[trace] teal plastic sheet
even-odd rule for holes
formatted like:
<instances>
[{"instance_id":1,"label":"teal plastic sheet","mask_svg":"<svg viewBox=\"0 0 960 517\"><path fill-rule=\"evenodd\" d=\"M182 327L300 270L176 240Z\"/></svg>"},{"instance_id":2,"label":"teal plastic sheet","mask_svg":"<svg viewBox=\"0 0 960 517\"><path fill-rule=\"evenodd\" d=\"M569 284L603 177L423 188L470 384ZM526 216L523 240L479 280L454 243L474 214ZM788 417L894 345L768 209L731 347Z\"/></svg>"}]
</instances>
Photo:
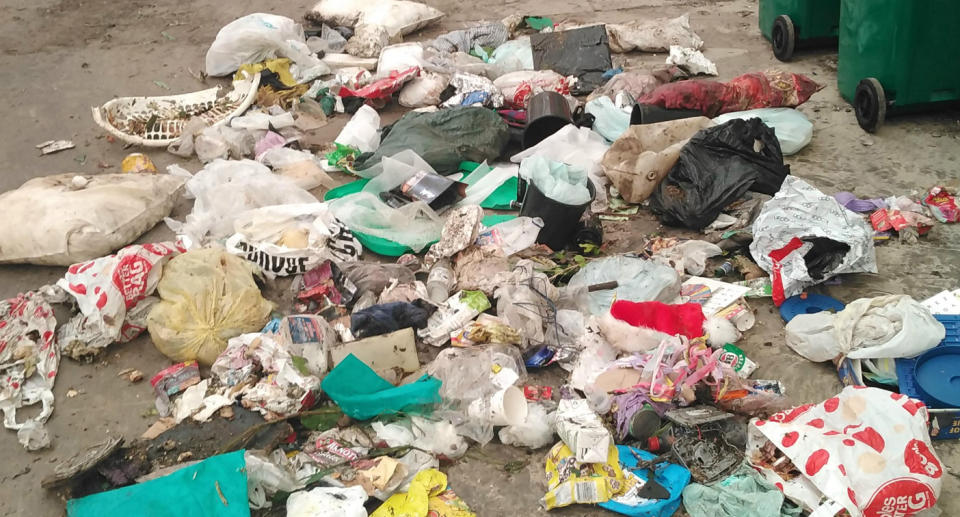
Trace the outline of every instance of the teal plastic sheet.
<instances>
[{"instance_id":1,"label":"teal plastic sheet","mask_svg":"<svg viewBox=\"0 0 960 517\"><path fill-rule=\"evenodd\" d=\"M96 517L119 516L154 517L250 517L244 449L231 453L215 456L157 479L134 485L67 501L67 517Z\"/></svg>"},{"instance_id":2,"label":"teal plastic sheet","mask_svg":"<svg viewBox=\"0 0 960 517\"><path fill-rule=\"evenodd\" d=\"M401 411L416 412L426 406L432 406L441 402L439 391L442 381L426 374L415 382L396 387L381 377L372 369L351 353L325 377L321 385L323 390L341 409L344 413L357 420L366 420L380 415L393 414Z\"/></svg>"},{"instance_id":3,"label":"teal plastic sheet","mask_svg":"<svg viewBox=\"0 0 960 517\"><path fill-rule=\"evenodd\" d=\"M741 465L738 471L726 478L712 485L690 484L683 490L683 501L685 509L691 517L792 517L801 515L801 509L785 502L783 493L775 486L764 479L749 466Z\"/></svg>"}]
</instances>

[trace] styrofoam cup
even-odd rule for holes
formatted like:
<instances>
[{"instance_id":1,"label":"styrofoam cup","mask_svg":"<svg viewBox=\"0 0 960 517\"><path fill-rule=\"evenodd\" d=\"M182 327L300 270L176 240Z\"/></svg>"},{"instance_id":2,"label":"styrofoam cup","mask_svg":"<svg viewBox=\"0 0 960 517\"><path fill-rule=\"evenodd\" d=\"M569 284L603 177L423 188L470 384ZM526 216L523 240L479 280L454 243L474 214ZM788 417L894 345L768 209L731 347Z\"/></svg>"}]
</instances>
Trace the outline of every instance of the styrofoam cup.
<instances>
[{"instance_id":1,"label":"styrofoam cup","mask_svg":"<svg viewBox=\"0 0 960 517\"><path fill-rule=\"evenodd\" d=\"M527 415L527 400L524 396L522 390L515 386L510 386L495 393L488 398L475 400L468 407L468 416L479 419L499 426L523 424Z\"/></svg>"}]
</instances>

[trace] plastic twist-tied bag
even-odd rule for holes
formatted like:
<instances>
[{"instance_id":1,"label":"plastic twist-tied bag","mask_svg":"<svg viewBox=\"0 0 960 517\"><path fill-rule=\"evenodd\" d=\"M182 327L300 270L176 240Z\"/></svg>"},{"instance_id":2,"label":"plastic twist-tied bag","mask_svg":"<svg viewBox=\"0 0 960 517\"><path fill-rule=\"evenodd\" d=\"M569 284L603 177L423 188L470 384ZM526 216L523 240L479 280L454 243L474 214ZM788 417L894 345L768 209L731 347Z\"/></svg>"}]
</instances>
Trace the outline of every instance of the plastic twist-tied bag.
<instances>
[{"instance_id":1,"label":"plastic twist-tied bag","mask_svg":"<svg viewBox=\"0 0 960 517\"><path fill-rule=\"evenodd\" d=\"M261 329L269 318L274 305L262 297L253 277L256 266L219 248L206 248L185 253L169 260L157 288L161 300L151 311L147 320L147 327L156 348L174 361L196 360L202 364L211 365L225 348L230 338Z\"/></svg>"}]
</instances>

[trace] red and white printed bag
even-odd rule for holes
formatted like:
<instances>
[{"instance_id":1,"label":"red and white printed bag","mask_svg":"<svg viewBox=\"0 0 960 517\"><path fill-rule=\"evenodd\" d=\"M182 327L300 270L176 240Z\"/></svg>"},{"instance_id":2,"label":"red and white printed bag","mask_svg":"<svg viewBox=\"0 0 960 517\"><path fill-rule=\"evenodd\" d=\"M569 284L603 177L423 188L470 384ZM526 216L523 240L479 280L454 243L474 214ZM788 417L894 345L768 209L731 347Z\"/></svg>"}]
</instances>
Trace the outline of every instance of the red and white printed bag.
<instances>
[{"instance_id":1,"label":"red and white printed bag","mask_svg":"<svg viewBox=\"0 0 960 517\"><path fill-rule=\"evenodd\" d=\"M927 429L928 413L923 403L903 395L881 389L851 386L846 388L838 395L819 404L807 404L774 415L768 420L752 419L748 431L747 454L751 464L790 498L817 516L829 516L845 508L853 517L905 517L934 506L939 495L944 469L932 448ZM768 443L772 443L789 458L801 473L800 477L787 481L768 466L757 461L759 449Z\"/></svg>"}]
</instances>

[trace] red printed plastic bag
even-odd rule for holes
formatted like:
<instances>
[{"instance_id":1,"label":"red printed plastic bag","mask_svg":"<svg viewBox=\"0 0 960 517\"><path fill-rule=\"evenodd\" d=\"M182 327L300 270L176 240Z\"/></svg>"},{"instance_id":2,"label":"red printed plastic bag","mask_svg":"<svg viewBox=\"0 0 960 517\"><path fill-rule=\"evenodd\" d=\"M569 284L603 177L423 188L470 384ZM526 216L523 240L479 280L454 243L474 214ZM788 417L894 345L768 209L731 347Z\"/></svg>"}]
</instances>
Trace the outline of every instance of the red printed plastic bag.
<instances>
[{"instance_id":1,"label":"red printed plastic bag","mask_svg":"<svg viewBox=\"0 0 960 517\"><path fill-rule=\"evenodd\" d=\"M815 93L824 87L807 77L778 70L770 70L762 73L750 73L739 76L726 83L708 80L689 80L665 84L639 99L638 103L658 106L669 109L696 110L711 118L724 113L771 107L795 107L805 102Z\"/></svg>"},{"instance_id":2,"label":"red printed plastic bag","mask_svg":"<svg viewBox=\"0 0 960 517\"><path fill-rule=\"evenodd\" d=\"M413 67L402 71L391 71L388 77L378 80L370 84L356 90L345 87L340 87L339 94L342 97L361 97L366 99L371 103L375 103L381 107L391 97L394 92L398 91L409 81L420 74L420 67Z\"/></svg>"},{"instance_id":3,"label":"red printed plastic bag","mask_svg":"<svg viewBox=\"0 0 960 517\"><path fill-rule=\"evenodd\" d=\"M0 302L0 368L4 372L0 379L0 409L3 413L3 427L17 430L20 443L28 450L37 450L50 445L50 439L44 425L53 412L54 395L52 391L57 373L60 356L54 337L56 322L52 309L42 295L35 292L28 292ZM18 422L16 418L17 409L41 403L41 410L30 418Z\"/></svg>"},{"instance_id":4,"label":"red printed plastic bag","mask_svg":"<svg viewBox=\"0 0 960 517\"><path fill-rule=\"evenodd\" d=\"M944 469L931 446L927 429L928 412L925 406L917 400L881 389L851 386L846 388L837 396L816 405L809 404L773 415L769 420L752 420L748 432L747 455L752 465L793 500L819 516L832 515L845 508L853 517L905 517L934 506L939 495ZM785 462L770 455L773 446L787 456L800 475L788 480L777 473L785 471ZM821 504L821 495L830 500Z\"/></svg>"},{"instance_id":5,"label":"red printed plastic bag","mask_svg":"<svg viewBox=\"0 0 960 517\"><path fill-rule=\"evenodd\" d=\"M167 242L128 246L111 255L72 265L57 285L76 299L80 313L61 328L58 336L63 352L74 359L88 358L114 342L126 342L137 336L146 328L145 322L150 306L158 300L147 297L154 292L161 276L162 266L170 257L185 250L176 244Z\"/></svg>"}]
</instances>

